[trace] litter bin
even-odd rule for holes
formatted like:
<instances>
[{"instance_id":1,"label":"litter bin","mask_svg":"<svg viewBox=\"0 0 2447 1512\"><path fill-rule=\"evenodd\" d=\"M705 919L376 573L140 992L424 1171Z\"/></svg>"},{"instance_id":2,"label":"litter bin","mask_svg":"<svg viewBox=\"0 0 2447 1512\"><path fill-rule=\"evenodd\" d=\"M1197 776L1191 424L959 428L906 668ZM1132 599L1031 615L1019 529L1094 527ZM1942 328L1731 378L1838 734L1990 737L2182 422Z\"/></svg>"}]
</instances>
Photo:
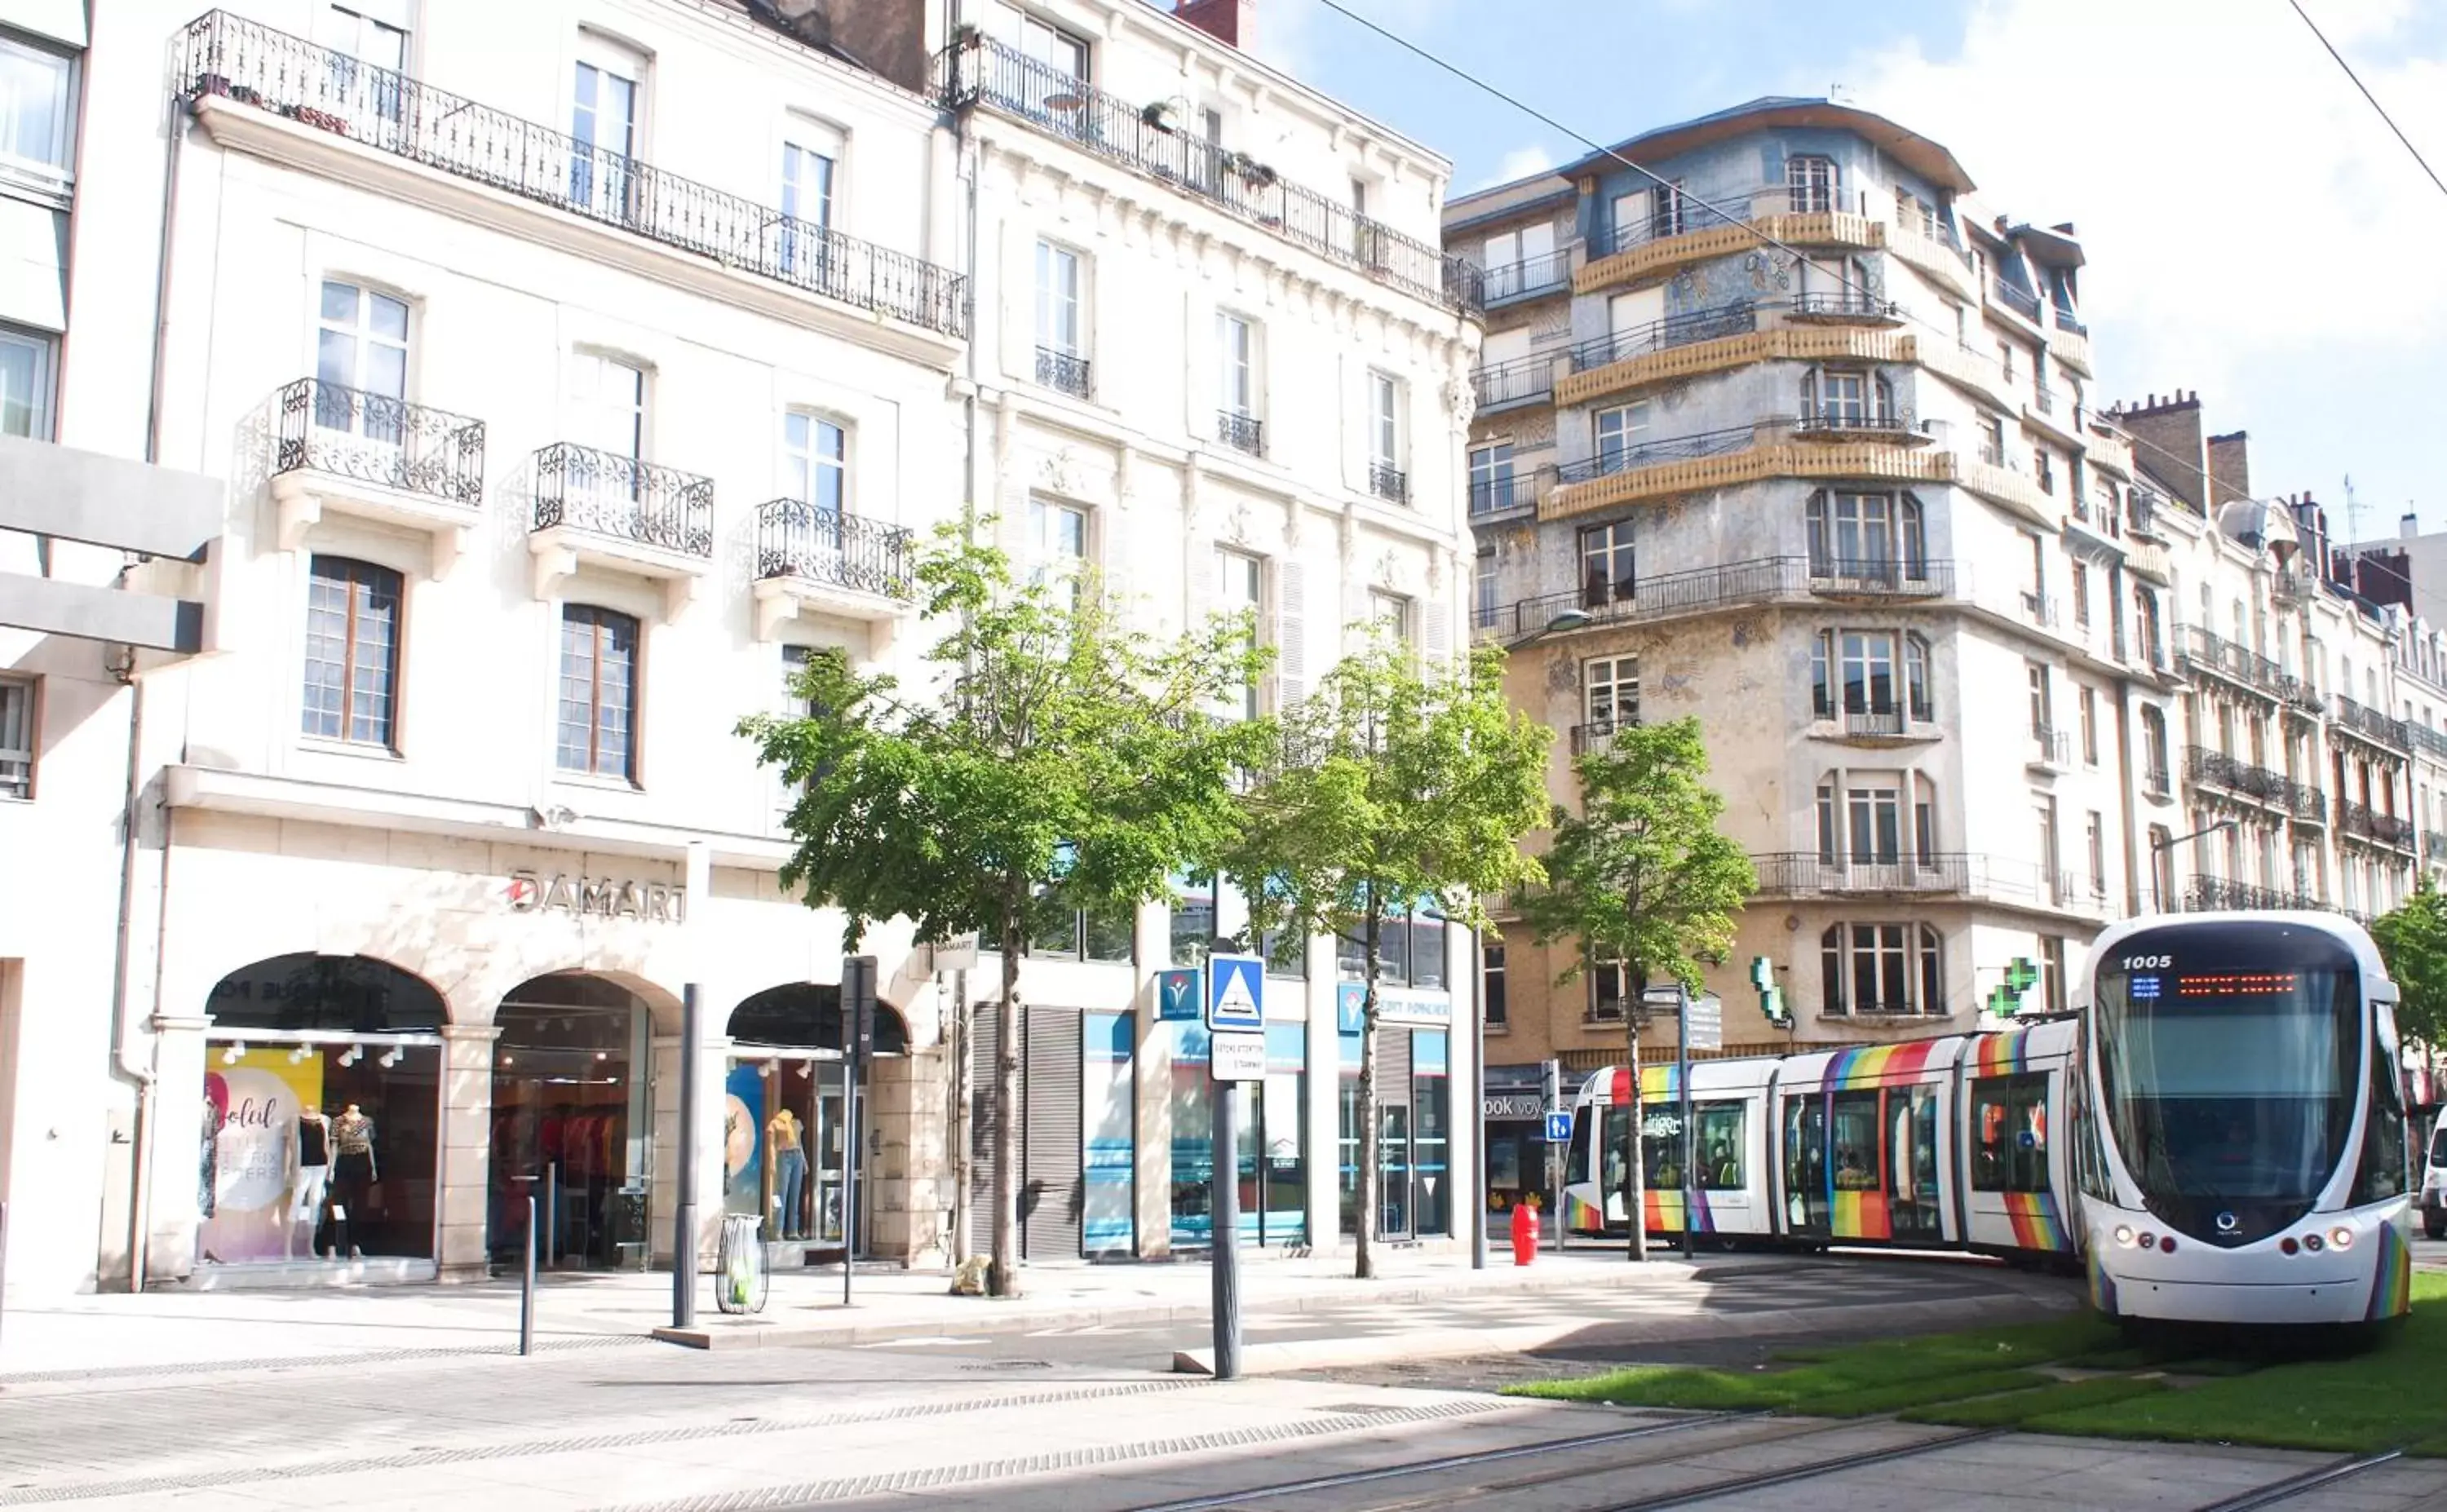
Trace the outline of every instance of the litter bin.
<instances>
[{"instance_id":1,"label":"litter bin","mask_svg":"<svg viewBox=\"0 0 2447 1512\"><path fill-rule=\"evenodd\" d=\"M761 1313L767 1304L771 1271L761 1235L761 1218L750 1216L726 1216L722 1225L716 1259L716 1302L720 1313L736 1314Z\"/></svg>"}]
</instances>

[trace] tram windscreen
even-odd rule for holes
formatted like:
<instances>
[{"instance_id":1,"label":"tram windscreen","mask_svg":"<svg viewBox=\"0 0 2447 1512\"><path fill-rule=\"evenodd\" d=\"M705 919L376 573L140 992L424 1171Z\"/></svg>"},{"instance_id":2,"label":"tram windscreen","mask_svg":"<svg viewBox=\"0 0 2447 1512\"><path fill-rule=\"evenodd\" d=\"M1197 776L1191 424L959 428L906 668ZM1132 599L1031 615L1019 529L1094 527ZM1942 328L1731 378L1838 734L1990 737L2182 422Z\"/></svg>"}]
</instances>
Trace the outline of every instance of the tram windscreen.
<instances>
[{"instance_id":1,"label":"tram windscreen","mask_svg":"<svg viewBox=\"0 0 2447 1512\"><path fill-rule=\"evenodd\" d=\"M2341 939L2299 926L2219 922L2164 927L2130 936L2098 964L2095 1007L2109 1131L2152 1210L2196 1234L2240 1243L2272 1231L2309 1207L2343 1158L2362 1078L2360 978L2353 954Z\"/></svg>"}]
</instances>

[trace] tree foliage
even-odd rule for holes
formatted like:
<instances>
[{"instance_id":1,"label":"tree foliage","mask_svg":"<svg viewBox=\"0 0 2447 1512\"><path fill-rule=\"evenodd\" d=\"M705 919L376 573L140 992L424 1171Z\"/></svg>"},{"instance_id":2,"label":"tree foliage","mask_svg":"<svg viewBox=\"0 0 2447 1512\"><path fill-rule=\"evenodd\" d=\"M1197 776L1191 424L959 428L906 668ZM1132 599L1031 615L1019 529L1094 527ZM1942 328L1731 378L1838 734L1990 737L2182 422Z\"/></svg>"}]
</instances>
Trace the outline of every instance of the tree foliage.
<instances>
[{"instance_id":1,"label":"tree foliage","mask_svg":"<svg viewBox=\"0 0 2447 1512\"><path fill-rule=\"evenodd\" d=\"M2447 898L2425 874L2413 893L2398 908L2375 920L2371 932L2401 997L2396 1011L2400 1031L2435 1049L2447 1045Z\"/></svg>"},{"instance_id":2,"label":"tree foliage","mask_svg":"<svg viewBox=\"0 0 2447 1512\"><path fill-rule=\"evenodd\" d=\"M1549 731L1509 709L1502 690L1502 653L1489 649L1448 669L1423 669L1406 647L1380 643L1337 664L1304 703L1282 715L1277 746L1244 795L1243 826L1224 857L1224 870L1247 887L1254 927L1300 936L1330 935L1360 944L1366 963L1359 1096L1363 1129L1375 1129L1380 929L1387 915L1432 903L1457 928L1484 927L1481 898L1539 879L1538 864L1519 849L1519 837L1542 822L1547 807L1543 780ZM1379 1142L1362 1135L1356 1275L1374 1275L1369 1228L1378 1208Z\"/></svg>"},{"instance_id":3,"label":"tree foliage","mask_svg":"<svg viewBox=\"0 0 2447 1512\"><path fill-rule=\"evenodd\" d=\"M1000 955L1001 1003L996 1036L997 1134L991 1290L1016 1295L1017 977L1030 937L1073 909L1114 909L1163 897L1175 871L1213 860L1239 827L1234 779L1267 745L1267 730L1217 718L1219 694L1260 671L1246 628L1226 624L1167 642L1129 630L1092 579L1015 580L1007 557L947 527L916 562L931 686L905 693L890 676L863 674L842 654L812 656L795 690L811 709L805 717L752 716L739 728L797 794L786 823L797 846L781 878L810 905L843 910L846 951L870 923L898 917L914 920L919 940L937 943L972 932Z\"/></svg>"}]
</instances>

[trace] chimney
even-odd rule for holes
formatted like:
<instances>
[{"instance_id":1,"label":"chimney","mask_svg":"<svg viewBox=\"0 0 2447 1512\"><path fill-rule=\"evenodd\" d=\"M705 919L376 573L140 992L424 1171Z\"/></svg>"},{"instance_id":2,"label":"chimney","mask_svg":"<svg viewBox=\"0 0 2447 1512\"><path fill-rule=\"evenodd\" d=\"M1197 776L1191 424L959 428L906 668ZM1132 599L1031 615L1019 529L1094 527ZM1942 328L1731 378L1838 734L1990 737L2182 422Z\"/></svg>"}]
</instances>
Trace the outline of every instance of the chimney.
<instances>
[{"instance_id":1,"label":"chimney","mask_svg":"<svg viewBox=\"0 0 2447 1512\"><path fill-rule=\"evenodd\" d=\"M2208 454L2211 510L2230 501L2249 499L2250 495L2248 460L2248 432L2239 431L2208 438Z\"/></svg>"},{"instance_id":2,"label":"chimney","mask_svg":"<svg viewBox=\"0 0 2447 1512\"><path fill-rule=\"evenodd\" d=\"M1177 0L1174 14L1181 20L1237 48L1246 48L1252 36L1250 12L1255 9L1252 0Z\"/></svg>"},{"instance_id":3,"label":"chimney","mask_svg":"<svg viewBox=\"0 0 2447 1512\"><path fill-rule=\"evenodd\" d=\"M2419 533L2418 515L2412 512L2407 512L2400 517L2400 538L2406 539L2418 539Z\"/></svg>"},{"instance_id":4,"label":"chimney","mask_svg":"<svg viewBox=\"0 0 2447 1512\"><path fill-rule=\"evenodd\" d=\"M2200 411L2196 403L2184 403L2179 392L2173 399L2151 393L2144 406L2126 415L2123 424L2138 444L2134 459L2166 484L2176 500L2198 515L2208 511L2207 465Z\"/></svg>"}]
</instances>

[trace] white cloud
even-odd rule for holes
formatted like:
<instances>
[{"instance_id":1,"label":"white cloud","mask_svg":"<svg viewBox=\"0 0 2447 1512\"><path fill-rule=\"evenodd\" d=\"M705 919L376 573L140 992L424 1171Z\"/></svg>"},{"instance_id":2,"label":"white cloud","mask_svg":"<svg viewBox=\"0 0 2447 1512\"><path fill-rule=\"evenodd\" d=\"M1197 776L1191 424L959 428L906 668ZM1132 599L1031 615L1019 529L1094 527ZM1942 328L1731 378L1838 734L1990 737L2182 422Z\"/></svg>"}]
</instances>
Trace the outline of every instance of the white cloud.
<instances>
[{"instance_id":1,"label":"white cloud","mask_svg":"<svg viewBox=\"0 0 2447 1512\"><path fill-rule=\"evenodd\" d=\"M1493 173L1466 192L1471 192L1512 181L1546 171L1557 165L1557 155L1544 145L1531 144L1508 151L1502 158Z\"/></svg>"},{"instance_id":2,"label":"white cloud","mask_svg":"<svg viewBox=\"0 0 2447 1512\"><path fill-rule=\"evenodd\" d=\"M2039 223L2076 221L2091 259L2082 286L2088 313L2113 327L2101 398L2197 386L2215 407L2219 390L2267 364L2358 348L2381 363L2447 344L2447 280L2426 265L2447 233L2446 201L2286 4L2198 0L1982 0L1957 57L1934 64L1914 45L1849 61L1858 104L1949 145L1975 178L1990 209ZM2306 0L2307 7L2412 139L2447 168L2447 56L2412 57L2419 0Z\"/></svg>"}]
</instances>

